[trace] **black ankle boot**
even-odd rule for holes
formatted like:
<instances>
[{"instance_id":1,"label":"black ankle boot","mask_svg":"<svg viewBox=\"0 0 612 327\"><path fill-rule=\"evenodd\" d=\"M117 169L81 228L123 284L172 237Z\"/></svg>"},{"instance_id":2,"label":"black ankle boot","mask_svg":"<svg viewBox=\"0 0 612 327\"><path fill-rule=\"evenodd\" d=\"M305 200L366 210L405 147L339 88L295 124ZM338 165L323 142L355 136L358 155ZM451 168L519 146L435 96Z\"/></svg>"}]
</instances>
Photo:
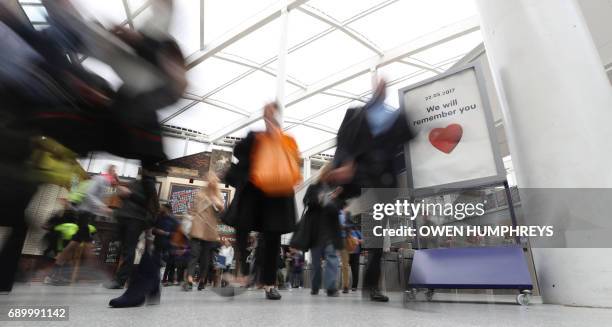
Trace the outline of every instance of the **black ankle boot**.
<instances>
[{"instance_id":1,"label":"black ankle boot","mask_svg":"<svg viewBox=\"0 0 612 327\"><path fill-rule=\"evenodd\" d=\"M116 308L134 307L143 305L146 299L151 304L158 304L160 295L159 284L160 282L158 270L150 257L145 251L141 259L141 261L136 271L132 275L127 290L120 297L112 299L109 303L109 306Z\"/></svg>"},{"instance_id":2,"label":"black ankle boot","mask_svg":"<svg viewBox=\"0 0 612 327\"><path fill-rule=\"evenodd\" d=\"M151 292L146 296L146 304L149 305L156 305L160 304L160 299L161 295L160 288L160 283L158 282Z\"/></svg>"}]
</instances>

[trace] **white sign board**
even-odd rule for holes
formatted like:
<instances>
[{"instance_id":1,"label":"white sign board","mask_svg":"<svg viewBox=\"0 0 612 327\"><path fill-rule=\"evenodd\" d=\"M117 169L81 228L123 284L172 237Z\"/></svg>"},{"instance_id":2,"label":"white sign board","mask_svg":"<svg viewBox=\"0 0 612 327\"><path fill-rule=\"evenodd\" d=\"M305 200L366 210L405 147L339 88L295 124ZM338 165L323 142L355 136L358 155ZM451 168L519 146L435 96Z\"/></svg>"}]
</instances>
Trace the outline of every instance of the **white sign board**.
<instances>
[{"instance_id":1,"label":"white sign board","mask_svg":"<svg viewBox=\"0 0 612 327\"><path fill-rule=\"evenodd\" d=\"M416 137L410 141L407 147L409 162L407 162L408 174L412 176L411 188L418 189L431 187L459 185L463 182L495 178L501 176L499 159L495 152L489 123L488 102L483 101L474 65L470 67L423 83L400 90L400 98L411 128L415 131Z\"/></svg>"}]
</instances>

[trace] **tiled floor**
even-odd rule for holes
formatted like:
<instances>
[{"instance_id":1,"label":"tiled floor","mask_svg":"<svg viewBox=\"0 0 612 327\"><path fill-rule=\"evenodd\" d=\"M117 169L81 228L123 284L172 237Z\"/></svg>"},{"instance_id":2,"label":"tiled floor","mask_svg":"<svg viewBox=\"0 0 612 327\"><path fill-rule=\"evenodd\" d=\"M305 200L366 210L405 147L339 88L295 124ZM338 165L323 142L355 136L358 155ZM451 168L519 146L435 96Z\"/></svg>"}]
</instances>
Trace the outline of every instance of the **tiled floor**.
<instances>
[{"instance_id":1,"label":"tiled floor","mask_svg":"<svg viewBox=\"0 0 612 327\"><path fill-rule=\"evenodd\" d=\"M10 295L0 295L0 308L12 305L69 305L69 322L8 322L0 320L0 326L81 326L85 327L102 326L108 327L117 326L165 326L169 327L196 326L281 326L290 327L313 326L480 326L612 326L612 309L581 308L536 304L525 307L510 303L475 303L438 301L428 302L420 301L403 304L401 293L390 293L390 303L378 303L362 300L360 293L343 294L338 298L330 298L324 295L311 296L307 290L280 291L284 298L279 301L265 300L262 291L250 291L233 298L220 297L209 290L187 293L180 291L180 287L168 287L163 289L161 305L124 309L112 309L107 307L108 300L121 294L121 290L107 290L98 285L86 285L57 287L38 284L18 285Z\"/></svg>"}]
</instances>

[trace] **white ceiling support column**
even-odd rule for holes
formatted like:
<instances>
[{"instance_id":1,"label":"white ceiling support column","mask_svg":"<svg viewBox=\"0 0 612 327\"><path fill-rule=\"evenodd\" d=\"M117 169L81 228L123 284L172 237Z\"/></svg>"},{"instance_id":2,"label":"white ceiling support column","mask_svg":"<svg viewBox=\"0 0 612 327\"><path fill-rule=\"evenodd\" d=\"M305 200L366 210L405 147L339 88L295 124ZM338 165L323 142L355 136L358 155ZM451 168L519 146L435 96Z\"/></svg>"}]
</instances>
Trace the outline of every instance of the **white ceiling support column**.
<instances>
[{"instance_id":1,"label":"white ceiling support column","mask_svg":"<svg viewBox=\"0 0 612 327\"><path fill-rule=\"evenodd\" d=\"M128 1L129 0L122 0L123 5L126 16L127 21L129 26L132 30L134 29L134 25L130 8Z\"/></svg>"},{"instance_id":2,"label":"white ceiling support column","mask_svg":"<svg viewBox=\"0 0 612 327\"><path fill-rule=\"evenodd\" d=\"M200 45L199 50L203 50L205 46L205 0L200 0Z\"/></svg>"},{"instance_id":3,"label":"white ceiling support column","mask_svg":"<svg viewBox=\"0 0 612 327\"><path fill-rule=\"evenodd\" d=\"M276 99L277 103L279 106L279 123L281 127L283 126L285 102L286 102L285 85L287 81L287 65L288 43L288 24L289 15L288 8L286 7L281 10L280 23L280 34L278 58L277 80ZM288 0L280 0L280 2L286 6L288 4Z\"/></svg>"},{"instance_id":4,"label":"white ceiling support column","mask_svg":"<svg viewBox=\"0 0 612 327\"><path fill-rule=\"evenodd\" d=\"M188 149L190 138L188 137L185 138L185 143L184 147L183 156L187 156L188 154Z\"/></svg>"},{"instance_id":5,"label":"white ceiling support column","mask_svg":"<svg viewBox=\"0 0 612 327\"><path fill-rule=\"evenodd\" d=\"M303 160L303 180L306 180L311 177L311 161L310 157L304 157Z\"/></svg>"},{"instance_id":6,"label":"white ceiling support column","mask_svg":"<svg viewBox=\"0 0 612 327\"><path fill-rule=\"evenodd\" d=\"M202 50L191 55L186 59L187 65L187 69L191 69L208 58L219 52L268 23L281 16L283 10L289 11L307 2L309 0L287 0L287 2L279 3L275 6L269 8L251 18L216 41L215 41L207 46Z\"/></svg>"}]
</instances>

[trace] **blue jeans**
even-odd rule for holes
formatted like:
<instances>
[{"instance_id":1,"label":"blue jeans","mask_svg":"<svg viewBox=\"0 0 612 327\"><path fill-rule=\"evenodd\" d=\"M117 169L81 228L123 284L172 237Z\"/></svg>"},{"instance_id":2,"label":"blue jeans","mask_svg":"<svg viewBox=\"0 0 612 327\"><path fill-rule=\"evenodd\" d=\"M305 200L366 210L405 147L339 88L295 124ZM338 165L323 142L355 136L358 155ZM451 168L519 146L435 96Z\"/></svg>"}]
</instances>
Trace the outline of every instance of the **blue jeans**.
<instances>
[{"instance_id":1,"label":"blue jeans","mask_svg":"<svg viewBox=\"0 0 612 327\"><path fill-rule=\"evenodd\" d=\"M321 277L322 273L321 262L325 258L325 267L323 279L325 283L324 286L326 290L336 290L338 274L339 259L336 250L332 244L329 244L323 247L311 248L312 266L313 273L312 280L312 290L319 290L321 286Z\"/></svg>"}]
</instances>

